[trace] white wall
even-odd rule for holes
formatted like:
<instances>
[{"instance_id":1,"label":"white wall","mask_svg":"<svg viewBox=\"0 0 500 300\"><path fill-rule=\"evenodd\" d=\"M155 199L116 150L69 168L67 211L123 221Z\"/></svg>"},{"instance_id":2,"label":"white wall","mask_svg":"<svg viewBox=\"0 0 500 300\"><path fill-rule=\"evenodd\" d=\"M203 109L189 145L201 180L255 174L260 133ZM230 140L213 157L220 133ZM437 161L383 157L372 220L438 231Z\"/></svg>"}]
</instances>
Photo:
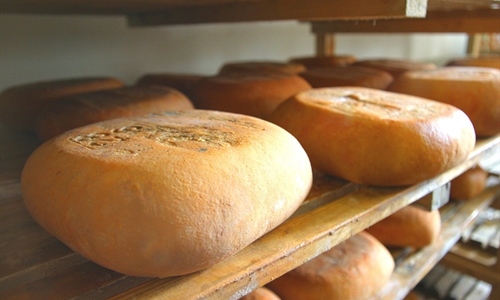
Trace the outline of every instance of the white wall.
<instances>
[{"instance_id":1,"label":"white wall","mask_svg":"<svg viewBox=\"0 0 500 300\"><path fill-rule=\"evenodd\" d=\"M225 61L244 60L287 60L290 56L313 55L315 41L308 24L292 21L202 25L169 26L134 28L127 27L125 17L67 16L0 15L0 91L12 85L41 80L80 76L115 76L131 84L144 72L179 72L203 74L214 74ZM440 64L450 58L464 55L467 41L465 34L440 35L364 34L338 34L337 39L337 53L353 54L360 58L379 57L388 57L430 61Z\"/></svg>"}]
</instances>

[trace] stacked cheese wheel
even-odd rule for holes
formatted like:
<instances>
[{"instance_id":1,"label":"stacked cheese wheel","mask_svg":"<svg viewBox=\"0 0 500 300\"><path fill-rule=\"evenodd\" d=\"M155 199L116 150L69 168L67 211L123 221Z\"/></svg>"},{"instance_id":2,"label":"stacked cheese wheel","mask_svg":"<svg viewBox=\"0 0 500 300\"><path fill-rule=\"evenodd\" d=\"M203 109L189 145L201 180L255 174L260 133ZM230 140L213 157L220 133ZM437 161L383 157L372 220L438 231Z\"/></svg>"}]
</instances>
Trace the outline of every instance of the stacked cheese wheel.
<instances>
[{"instance_id":1,"label":"stacked cheese wheel","mask_svg":"<svg viewBox=\"0 0 500 300\"><path fill-rule=\"evenodd\" d=\"M342 243L271 282L267 286L283 300L307 300L311 299L326 300L334 299L353 300L372 299L388 281L394 269L395 263L390 253L381 243L368 233L361 232Z\"/></svg>"},{"instance_id":2,"label":"stacked cheese wheel","mask_svg":"<svg viewBox=\"0 0 500 300\"><path fill-rule=\"evenodd\" d=\"M308 157L296 139L284 130L266 121L251 117L214 111L186 110L140 117L115 119L74 129L44 143L30 156L23 170L21 181L22 191L27 209L39 224L78 253L103 266L129 275L161 277L185 274L208 267L237 252L282 222L294 212L306 196L312 184L312 172Z\"/></svg>"},{"instance_id":3,"label":"stacked cheese wheel","mask_svg":"<svg viewBox=\"0 0 500 300\"><path fill-rule=\"evenodd\" d=\"M347 66L353 64L357 60L355 56L349 55L330 55L326 56L304 56L291 58L289 61L292 63L298 63L304 65L307 69L322 68L328 68L332 67Z\"/></svg>"},{"instance_id":4,"label":"stacked cheese wheel","mask_svg":"<svg viewBox=\"0 0 500 300\"><path fill-rule=\"evenodd\" d=\"M62 98L44 107L36 118L35 125L35 130L39 138L44 141L54 137L68 130L94 123L120 117L135 116L141 116L150 113L155 113L165 111L193 109L193 105L187 97L176 90L167 87L157 86L150 86L146 87L138 86L127 86L127 87L74 95Z\"/></svg>"},{"instance_id":5,"label":"stacked cheese wheel","mask_svg":"<svg viewBox=\"0 0 500 300\"><path fill-rule=\"evenodd\" d=\"M230 62L223 65L219 71L219 74L223 74L239 72L265 72L289 74L297 74L302 72L306 70L306 68L303 64L290 62L262 61L246 61L242 62Z\"/></svg>"},{"instance_id":6,"label":"stacked cheese wheel","mask_svg":"<svg viewBox=\"0 0 500 300\"><path fill-rule=\"evenodd\" d=\"M436 70L428 71L416 71L408 72L397 78L389 88L390 91L423 97L452 105L464 111L469 117L474 125L477 136L490 136L500 133L500 70L492 68L470 67L445 67Z\"/></svg>"},{"instance_id":7,"label":"stacked cheese wheel","mask_svg":"<svg viewBox=\"0 0 500 300\"><path fill-rule=\"evenodd\" d=\"M417 97L358 87L340 87L314 89L299 93L285 101L270 115L269 120L289 131L300 141L308 154L314 167L321 171L353 182L373 185L388 186L410 185L433 177L465 160L474 147L475 141L474 129L468 117L461 111L453 106Z\"/></svg>"},{"instance_id":8,"label":"stacked cheese wheel","mask_svg":"<svg viewBox=\"0 0 500 300\"><path fill-rule=\"evenodd\" d=\"M378 222L365 230L371 234L383 244L387 246L408 247L413 247L420 248L428 245L434 242L437 238L441 228L441 218L439 210L430 211L426 211L417 207L409 205L397 211L386 218Z\"/></svg>"},{"instance_id":9,"label":"stacked cheese wheel","mask_svg":"<svg viewBox=\"0 0 500 300\"><path fill-rule=\"evenodd\" d=\"M274 72L260 72L230 72L206 78L197 82L194 88L193 97L193 101L196 107L202 109L216 110L244 114L260 118L266 118L277 106L288 98L299 92L312 88L304 79L297 75Z\"/></svg>"},{"instance_id":10,"label":"stacked cheese wheel","mask_svg":"<svg viewBox=\"0 0 500 300\"><path fill-rule=\"evenodd\" d=\"M9 128L17 131L34 132L34 121L40 110L51 103L56 101L62 97L84 93L101 90L119 88L125 85L121 80L109 77L88 77L84 78L78 78L44 81L26 84L17 85L4 90L0 95L0 118L2 123Z\"/></svg>"}]
</instances>

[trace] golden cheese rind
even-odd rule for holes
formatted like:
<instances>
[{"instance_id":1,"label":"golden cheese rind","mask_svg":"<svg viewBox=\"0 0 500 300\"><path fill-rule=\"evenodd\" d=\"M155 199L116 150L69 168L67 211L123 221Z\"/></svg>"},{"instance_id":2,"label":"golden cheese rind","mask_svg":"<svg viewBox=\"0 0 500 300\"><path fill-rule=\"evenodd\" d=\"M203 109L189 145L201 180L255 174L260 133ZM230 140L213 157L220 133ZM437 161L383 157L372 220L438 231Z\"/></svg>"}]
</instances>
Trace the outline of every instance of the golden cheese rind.
<instances>
[{"instance_id":1,"label":"golden cheese rind","mask_svg":"<svg viewBox=\"0 0 500 300\"><path fill-rule=\"evenodd\" d=\"M267 286L283 300L335 299L351 300L372 299L385 285L389 280L395 265L394 261L389 251L377 240L367 232L360 232L329 250L269 283Z\"/></svg>"},{"instance_id":2,"label":"golden cheese rind","mask_svg":"<svg viewBox=\"0 0 500 300\"><path fill-rule=\"evenodd\" d=\"M250 117L222 112L189 110L152 115L147 117L116 119L79 128L65 133L43 144L29 157L22 174L22 193L29 212L39 224L74 250L91 260L108 268L133 276L165 277L190 273L210 266L237 252L282 222L292 214L307 195L312 183L312 170L306 154L295 138L282 129L268 122Z\"/></svg>"},{"instance_id":3,"label":"golden cheese rind","mask_svg":"<svg viewBox=\"0 0 500 300\"><path fill-rule=\"evenodd\" d=\"M9 87L0 94L0 118L2 123L9 128L16 131L34 132L34 122L35 118L44 107L62 97L89 92L123 87L125 84L119 79L107 77L86 77L82 78L77 78L36 82Z\"/></svg>"},{"instance_id":4,"label":"golden cheese rind","mask_svg":"<svg viewBox=\"0 0 500 300\"><path fill-rule=\"evenodd\" d=\"M383 244L387 246L406 247L412 247L421 248L429 245L437 239L441 229L441 218L439 210L427 211L411 205L399 210L368 228L365 230L372 235Z\"/></svg>"},{"instance_id":5,"label":"golden cheese rind","mask_svg":"<svg viewBox=\"0 0 500 300\"><path fill-rule=\"evenodd\" d=\"M174 89L161 86L127 86L127 87L82 94L74 95L62 98L57 101L46 106L37 117L34 126L38 137L43 141L48 140L68 130L94 123L121 117L140 116L150 113L166 111L194 109L193 105L185 95Z\"/></svg>"},{"instance_id":6,"label":"golden cheese rind","mask_svg":"<svg viewBox=\"0 0 500 300\"><path fill-rule=\"evenodd\" d=\"M248 115L260 118L265 118L281 103L291 96L299 92L312 88L302 77L296 75L272 72L233 72L205 78L199 81L195 85L193 93L193 102L196 108L223 111Z\"/></svg>"},{"instance_id":7,"label":"golden cheese rind","mask_svg":"<svg viewBox=\"0 0 500 300\"><path fill-rule=\"evenodd\" d=\"M409 71L426 70L432 70L437 69L436 65L432 63L416 61L411 60L395 59L366 59L357 61L352 65L357 66L372 68L382 70L387 72L391 74L395 78L400 76Z\"/></svg>"},{"instance_id":8,"label":"golden cheese rind","mask_svg":"<svg viewBox=\"0 0 500 300\"><path fill-rule=\"evenodd\" d=\"M344 67L316 68L300 73L300 76L307 80L310 85L315 88L327 87L350 86L358 86L384 90L393 82L393 76L387 72L381 70L355 66L346 66Z\"/></svg>"},{"instance_id":9,"label":"golden cheese rind","mask_svg":"<svg viewBox=\"0 0 500 300\"><path fill-rule=\"evenodd\" d=\"M461 110L449 105L416 97L360 87L340 87L316 89L296 94L278 107L269 117L270 121L284 128L296 137L307 152L314 167L323 172L358 183L383 186L397 186L414 184L437 175L463 161L473 149L475 144L474 130L468 117Z\"/></svg>"}]
</instances>

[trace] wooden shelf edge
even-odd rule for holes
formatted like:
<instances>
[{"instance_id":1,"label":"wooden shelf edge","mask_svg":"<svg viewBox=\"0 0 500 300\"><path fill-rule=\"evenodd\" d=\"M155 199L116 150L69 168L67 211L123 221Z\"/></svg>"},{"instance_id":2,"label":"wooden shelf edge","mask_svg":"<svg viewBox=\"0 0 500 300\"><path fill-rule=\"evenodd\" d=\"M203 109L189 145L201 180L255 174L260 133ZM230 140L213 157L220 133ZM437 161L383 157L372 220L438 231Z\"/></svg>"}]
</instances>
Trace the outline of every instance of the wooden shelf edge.
<instances>
[{"instance_id":1,"label":"wooden shelf edge","mask_svg":"<svg viewBox=\"0 0 500 300\"><path fill-rule=\"evenodd\" d=\"M425 18L388 19L384 20L369 21L357 20L337 20L315 21L311 22L311 31L316 34L337 33L448 33L452 32L457 33L477 33L500 32L499 20L500 14L500 10L494 9L475 10L441 11L429 12Z\"/></svg>"},{"instance_id":2,"label":"wooden shelf edge","mask_svg":"<svg viewBox=\"0 0 500 300\"><path fill-rule=\"evenodd\" d=\"M151 0L135 0L125 1L107 0L99 1L59 0L0 0L1 13L31 14L102 15L128 15L131 26L145 26L224 22L238 22L305 19L369 19L415 17L426 17L427 0L362 0L355 2L348 0L311 0L307 1L299 0L202 0L198 1L174 0L155 1Z\"/></svg>"}]
</instances>

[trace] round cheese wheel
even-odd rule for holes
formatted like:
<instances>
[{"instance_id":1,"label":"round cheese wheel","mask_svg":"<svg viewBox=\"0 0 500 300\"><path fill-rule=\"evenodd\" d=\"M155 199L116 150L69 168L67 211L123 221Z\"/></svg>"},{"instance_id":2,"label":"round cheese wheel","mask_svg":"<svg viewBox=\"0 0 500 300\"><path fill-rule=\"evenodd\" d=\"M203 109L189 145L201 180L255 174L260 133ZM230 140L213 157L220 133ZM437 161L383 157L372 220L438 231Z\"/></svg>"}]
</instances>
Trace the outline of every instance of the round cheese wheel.
<instances>
[{"instance_id":1,"label":"round cheese wheel","mask_svg":"<svg viewBox=\"0 0 500 300\"><path fill-rule=\"evenodd\" d=\"M199 80L208 76L189 74L165 73L159 73L155 74L146 74L142 76L137 80L136 85L143 86L157 85L170 87L179 91L186 95L190 100L192 97L192 92L194 84Z\"/></svg>"},{"instance_id":2,"label":"round cheese wheel","mask_svg":"<svg viewBox=\"0 0 500 300\"><path fill-rule=\"evenodd\" d=\"M432 70L437 69L436 65L432 63L421 62L409 60L393 59L369 59L365 60L360 60L353 64L356 66L360 66L364 67L373 68L385 71L391 74L395 79L408 71L421 70Z\"/></svg>"},{"instance_id":3,"label":"round cheese wheel","mask_svg":"<svg viewBox=\"0 0 500 300\"><path fill-rule=\"evenodd\" d=\"M308 56L291 58L289 61L293 63L299 63L303 65L308 69L319 68L326 68L344 66L350 65L356 61L356 57L349 55L331 55L329 56Z\"/></svg>"},{"instance_id":4,"label":"round cheese wheel","mask_svg":"<svg viewBox=\"0 0 500 300\"><path fill-rule=\"evenodd\" d=\"M393 80L393 77L387 72L375 69L352 66L348 66L346 67L322 68L317 68L306 71L300 74L313 88L347 86L358 86L379 89L386 89Z\"/></svg>"},{"instance_id":5,"label":"round cheese wheel","mask_svg":"<svg viewBox=\"0 0 500 300\"><path fill-rule=\"evenodd\" d=\"M62 98L46 106L44 110L39 114L35 122L35 130L39 138L44 141L54 137L68 130L97 122L121 117L134 116L141 116L150 113L166 111L192 109L194 108L189 99L183 94L176 90L167 87L157 86L142 87L138 86L130 86L116 89L99 91L95 92L75 95Z\"/></svg>"},{"instance_id":6,"label":"round cheese wheel","mask_svg":"<svg viewBox=\"0 0 500 300\"><path fill-rule=\"evenodd\" d=\"M21 183L22 194L28 211L43 228L81 255L107 268L133 276L162 277L180 275L204 269L234 254L287 219L299 207L312 185L312 170L306 154L296 139L284 130L264 120L241 115L211 111L186 110L139 117L121 118L97 123L69 131L44 143L29 157L22 172Z\"/></svg>"},{"instance_id":7,"label":"round cheese wheel","mask_svg":"<svg viewBox=\"0 0 500 300\"><path fill-rule=\"evenodd\" d=\"M14 86L3 91L0 95L0 120L4 125L13 130L27 132L34 132L34 119L41 109L46 105L61 97L100 90L118 88L126 85L121 81L115 78L103 77L90 77L88 78L77 78L60 80L44 81L33 83Z\"/></svg>"},{"instance_id":8,"label":"round cheese wheel","mask_svg":"<svg viewBox=\"0 0 500 300\"><path fill-rule=\"evenodd\" d=\"M195 85L193 100L195 107L202 109L216 110L243 114L261 118L265 118L282 102L291 96L299 92L312 88L304 79L297 75L258 72L254 73L242 73L231 73L223 74L201 80Z\"/></svg>"},{"instance_id":9,"label":"round cheese wheel","mask_svg":"<svg viewBox=\"0 0 500 300\"><path fill-rule=\"evenodd\" d=\"M409 72L398 78L391 85L388 90L422 97L450 104L460 109L466 113L473 123L475 130L477 136L488 136L500 133L500 70L491 68L467 67L445 67L437 70L429 71L421 71Z\"/></svg>"},{"instance_id":10,"label":"round cheese wheel","mask_svg":"<svg viewBox=\"0 0 500 300\"><path fill-rule=\"evenodd\" d=\"M447 66L463 66L482 67L486 67L500 69L500 55L493 55L491 56L470 57L466 57L452 60L447 63Z\"/></svg>"},{"instance_id":11,"label":"round cheese wheel","mask_svg":"<svg viewBox=\"0 0 500 300\"><path fill-rule=\"evenodd\" d=\"M441 219L439 210L430 211L426 211L417 207L409 205L399 210L382 220L374 224L365 230L371 234L383 244L387 246L406 247L412 247L419 248L424 247L434 242L437 238L441 229Z\"/></svg>"},{"instance_id":12,"label":"round cheese wheel","mask_svg":"<svg viewBox=\"0 0 500 300\"><path fill-rule=\"evenodd\" d=\"M305 66L299 63L285 62L263 61L248 61L246 62L232 62L224 64L219 71L219 74L223 74L237 72L274 72L288 74L297 74L306 70Z\"/></svg>"},{"instance_id":13,"label":"round cheese wheel","mask_svg":"<svg viewBox=\"0 0 500 300\"><path fill-rule=\"evenodd\" d=\"M242 300L281 300L276 294L267 288L265 287L260 287L255 290L249 294L239 299Z\"/></svg>"},{"instance_id":14,"label":"round cheese wheel","mask_svg":"<svg viewBox=\"0 0 500 300\"><path fill-rule=\"evenodd\" d=\"M376 295L378 291L387 284L394 269L395 263L389 251L377 240L367 233L361 232L304 264L269 283L267 287L273 291L283 300L329 300L333 299L352 300L363 300L370 299Z\"/></svg>"},{"instance_id":15,"label":"round cheese wheel","mask_svg":"<svg viewBox=\"0 0 500 300\"><path fill-rule=\"evenodd\" d=\"M488 177L488 173L479 166L475 166L462 174L451 181L450 196L451 198L460 199L468 199L474 197L478 195L485 190Z\"/></svg>"},{"instance_id":16,"label":"round cheese wheel","mask_svg":"<svg viewBox=\"0 0 500 300\"><path fill-rule=\"evenodd\" d=\"M465 160L474 147L475 143L474 129L468 117L460 110L450 105L417 97L360 87L335 87L314 89L296 94L283 103L269 116L268 120L282 127L294 135L300 142L308 154L313 167L328 174L358 183L382 186L392 186L411 185L435 176Z\"/></svg>"}]
</instances>

